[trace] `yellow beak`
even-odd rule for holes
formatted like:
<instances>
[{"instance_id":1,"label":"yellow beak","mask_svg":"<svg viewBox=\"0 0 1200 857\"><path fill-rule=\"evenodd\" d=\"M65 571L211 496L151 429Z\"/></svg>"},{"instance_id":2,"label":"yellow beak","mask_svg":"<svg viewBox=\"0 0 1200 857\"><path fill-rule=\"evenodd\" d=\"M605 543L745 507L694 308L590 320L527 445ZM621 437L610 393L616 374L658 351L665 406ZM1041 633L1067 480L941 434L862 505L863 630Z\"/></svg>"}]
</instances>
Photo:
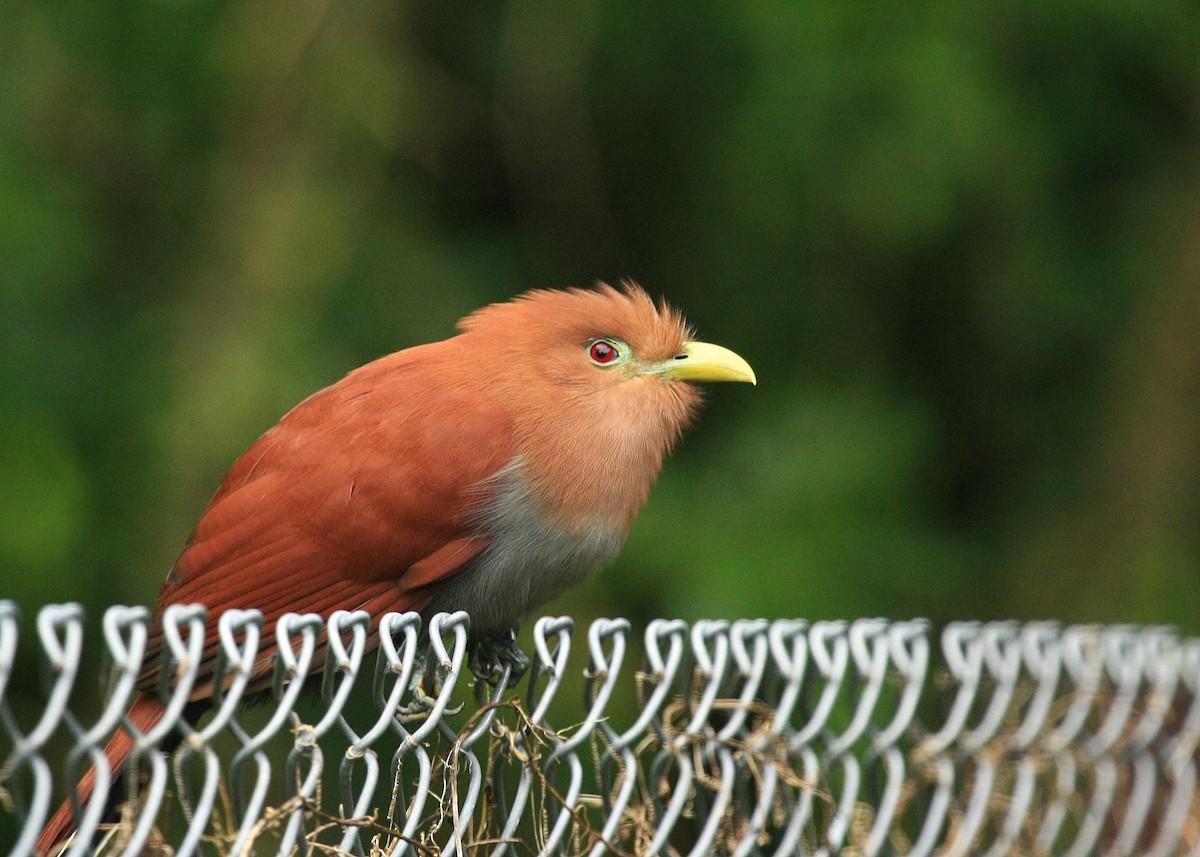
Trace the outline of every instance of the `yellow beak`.
<instances>
[{"instance_id":1,"label":"yellow beak","mask_svg":"<svg viewBox=\"0 0 1200 857\"><path fill-rule=\"evenodd\" d=\"M733 351L718 345L702 342L689 342L684 345L682 352L670 359L656 365L654 369L666 377L677 380L708 382L747 382L756 385L756 378L753 370L745 360Z\"/></svg>"}]
</instances>

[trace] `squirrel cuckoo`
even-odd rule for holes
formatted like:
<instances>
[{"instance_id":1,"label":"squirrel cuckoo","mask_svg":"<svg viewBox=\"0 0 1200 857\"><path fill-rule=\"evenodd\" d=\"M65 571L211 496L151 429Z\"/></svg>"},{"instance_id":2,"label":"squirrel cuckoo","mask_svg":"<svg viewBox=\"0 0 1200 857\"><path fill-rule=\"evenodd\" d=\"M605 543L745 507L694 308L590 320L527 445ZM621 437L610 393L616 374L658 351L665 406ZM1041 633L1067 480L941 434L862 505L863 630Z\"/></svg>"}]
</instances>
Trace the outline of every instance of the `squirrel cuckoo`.
<instances>
[{"instance_id":1,"label":"squirrel cuckoo","mask_svg":"<svg viewBox=\"0 0 1200 857\"><path fill-rule=\"evenodd\" d=\"M158 606L197 602L208 606L210 620L202 672L187 715L196 722L211 697L219 615L229 608L258 608L265 618L258 688L269 686L275 623L284 612L370 611L376 622L386 611L468 611L474 635L509 631L518 619L578 582L616 556L675 439L691 420L701 397L693 382L756 380L745 360L723 347L696 341L681 315L630 282L619 290L605 284L591 290L537 291L477 311L460 321L458 335L379 358L305 400L255 442L226 475L166 579ZM154 693L162 631L152 631L139 696L126 719L143 733L164 713ZM70 832L73 811L68 800L45 828L36 850L45 855ZM120 729L104 751L114 772L121 770L134 742ZM77 789L82 801L92 793L91 772Z\"/></svg>"}]
</instances>

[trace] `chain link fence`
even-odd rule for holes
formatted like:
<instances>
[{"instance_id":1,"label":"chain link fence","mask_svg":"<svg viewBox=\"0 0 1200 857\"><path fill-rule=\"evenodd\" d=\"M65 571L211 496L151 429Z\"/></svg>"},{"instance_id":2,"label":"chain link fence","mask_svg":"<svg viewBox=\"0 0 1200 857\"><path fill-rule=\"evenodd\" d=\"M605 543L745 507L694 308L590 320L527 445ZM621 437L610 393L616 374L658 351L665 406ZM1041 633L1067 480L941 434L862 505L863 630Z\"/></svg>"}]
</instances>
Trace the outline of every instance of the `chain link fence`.
<instances>
[{"instance_id":1,"label":"chain link fence","mask_svg":"<svg viewBox=\"0 0 1200 857\"><path fill-rule=\"evenodd\" d=\"M98 764L97 789L75 812L81 823L68 854L524 854L1200 855L1200 806L1196 786L1200 721L1200 642L1161 628L954 623L933 639L925 621L654 621L637 634L625 620L598 620L582 633L569 618L543 618L534 625L530 671L513 687L506 672L488 683L471 675L466 614L438 614L424 630L416 614L387 614L376 627L365 612L286 616L272 629L279 650L268 705L243 705L264 631L256 611L229 611L220 617L219 693L211 715L192 727L184 717L205 642L206 616L199 607L171 607L163 618L169 661L159 693L167 715L145 734L135 732L130 775L110 782L102 749L132 703L148 634L149 613L141 608L111 607L101 622L107 691L98 703L82 664L95 660L78 605L46 606L21 641L18 610L0 601L0 814L15 833L14 855L29 854L58 797ZM12 683L17 646L36 646L46 667L46 692L33 711ZM171 755L158 750L172 732L186 737Z\"/></svg>"}]
</instances>

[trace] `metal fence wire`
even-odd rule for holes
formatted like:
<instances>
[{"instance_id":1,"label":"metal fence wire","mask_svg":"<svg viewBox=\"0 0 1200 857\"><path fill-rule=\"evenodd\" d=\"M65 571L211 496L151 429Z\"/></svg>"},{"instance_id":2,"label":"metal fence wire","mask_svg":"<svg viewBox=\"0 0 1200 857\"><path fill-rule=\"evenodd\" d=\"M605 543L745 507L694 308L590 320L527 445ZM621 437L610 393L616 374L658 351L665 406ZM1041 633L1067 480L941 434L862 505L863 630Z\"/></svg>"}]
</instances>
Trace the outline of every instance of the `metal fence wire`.
<instances>
[{"instance_id":1,"label":"metal fence wire","mask_svg":"<svg viewBox=\"0 0 1200 857\"><path fill-rule=\"evenodd\" d=\"M626 620L597 620L582 634L569 618L542 618L533 629L532 667L518 685L477 680L468 667L468 616L438 614L424 630L416 614L387 614L376 627L365 612L285 616L273 630L279 652L267 704L242 705L263 628L256 611L226 611L219 620L221 687L213 712L193 729L181 717L200 659L207 622L203 608L175 606L163 616L171 680L162 682L163 722L135 739L131 771L111 788L104 773L91 800L75 810L82 825L68 853L158 854L554 854L913 855L1092 854L1200 855L1200 802L1196 788L1200 718L1200 639L1181 639L1169 628L961 622L944 627L937 643L925 621L654 621L637 634ZM45 694L36 702L12 680L20 626L16 605L0 601L0 818L15 835L14 855L29 854L56 801L98 760L112 731L124 728L148 634L147 610L114 606L102 616L106 693L98 697L79 605L44 607L29 632L46 666ZM187 737L169 758L157 746L173 728ZM413 697L413 676L423 674L426 701ZM104 821L105 795L121 814Z\"/></svg>"}]
</instances>

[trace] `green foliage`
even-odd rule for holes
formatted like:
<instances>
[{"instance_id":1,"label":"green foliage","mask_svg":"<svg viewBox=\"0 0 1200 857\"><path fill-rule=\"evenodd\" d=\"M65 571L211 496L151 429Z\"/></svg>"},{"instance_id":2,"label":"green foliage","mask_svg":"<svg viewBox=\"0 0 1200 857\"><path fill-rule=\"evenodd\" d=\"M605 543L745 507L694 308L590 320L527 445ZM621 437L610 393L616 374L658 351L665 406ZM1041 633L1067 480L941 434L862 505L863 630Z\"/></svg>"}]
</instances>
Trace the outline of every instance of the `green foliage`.
<instances>
[{"instance_id":1,"label":"green foliage","mask_svg":"<svg viewBox=\"0 0 1200 857\"><path fill-rule=\"evenodd\" d=\"M680 447L618 565L552 608L580 616L909 616L1172 622L1200 631L1200 478L1200 209L1198 17L1189 3L1029 3L970 7L949 3L393 4L136 3L115 9L17 1L7 11L0 92L0 595L22 601L149 602L220 476L241 450L301 397L381 353L448 335L465 311L525 290L632 276L687 310L706 337L739 350L759 371L758 389L713 389L702 423Z\"/></svg>"}]
</instances>

